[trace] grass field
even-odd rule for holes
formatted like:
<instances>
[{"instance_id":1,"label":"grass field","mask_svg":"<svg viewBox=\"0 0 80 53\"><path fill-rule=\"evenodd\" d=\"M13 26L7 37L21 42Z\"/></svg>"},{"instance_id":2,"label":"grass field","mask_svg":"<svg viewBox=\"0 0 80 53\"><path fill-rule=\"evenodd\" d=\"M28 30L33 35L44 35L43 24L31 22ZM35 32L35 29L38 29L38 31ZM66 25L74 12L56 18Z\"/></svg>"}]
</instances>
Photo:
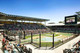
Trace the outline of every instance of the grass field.
<instances>
[{"instance_id":1,"label":"grass field","mask_svg":"<svg viewBox=\"0 0 80 53\"><path fill-rule=\"evenodd\" d=\"M53 42L52 36L53 38L53 33L43 33L45 34L41 34L41 46L45 47L46 45L50 47L51 45L52 47L52 40ZM55 31L54 36L55 45L59 44L61 41L62 40L69 37L73 35L74 34L68 33L60 33L56 32ZM39 44L39 34L34 34L33 37L33 42L37 44L38 46ZM31 35L29 35L24 38L27 38L23 41L21 42L23 43L32 41L31 40Z\"/></svg>"}]
</instances>

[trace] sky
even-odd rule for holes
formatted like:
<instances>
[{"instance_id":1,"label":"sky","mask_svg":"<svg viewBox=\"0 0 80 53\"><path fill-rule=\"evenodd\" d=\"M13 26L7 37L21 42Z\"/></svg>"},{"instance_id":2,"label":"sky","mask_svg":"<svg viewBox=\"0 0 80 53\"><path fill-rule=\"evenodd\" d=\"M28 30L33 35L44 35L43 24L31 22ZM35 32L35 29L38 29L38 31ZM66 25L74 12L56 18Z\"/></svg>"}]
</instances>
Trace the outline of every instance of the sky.
<instances>
[{"instance_id":1,"label":"sky","mask_svg":"<svg viewBox=\"0 0 80 53\"><path fill-rule=\"evenodd\" d=\"M58 23L60 21L64 21L64 17L67 16L77 14L74 12L76 12L80 11L80 0L0 0L0 12L6 13L9 14L17 15L26 16L40 18L47 19L51 20L47 22L53 22Z\"/></svg>"}]
</instances>

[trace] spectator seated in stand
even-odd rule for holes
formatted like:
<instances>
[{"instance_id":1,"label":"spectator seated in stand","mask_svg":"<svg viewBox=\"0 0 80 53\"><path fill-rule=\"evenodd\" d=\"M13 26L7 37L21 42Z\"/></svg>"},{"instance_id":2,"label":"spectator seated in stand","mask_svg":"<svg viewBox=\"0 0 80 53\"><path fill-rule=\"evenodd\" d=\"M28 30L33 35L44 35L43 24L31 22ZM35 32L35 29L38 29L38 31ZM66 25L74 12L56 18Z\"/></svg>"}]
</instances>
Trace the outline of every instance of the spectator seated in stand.
<instances>
[{"instance_id":1,"label":"spectator seated in stand","mask_svg":"<svg viewBox=\"0 0 80 53\"><path fill-rule=\"evenodd\" d=\"M24 45L23 50L24 52L27 53L28 53L27 47L25 46Z\"/></svg>"},{"instance_id":2,"label":"spectator seated in stand","mask_svg":"<svg viewBox=\"0 0 80 53\"><path fill-rule=\"evenodd\" d=\"M49 31L46 27L47 26L41 25L43 24L33 23L29 23L23 24L25 23L21 24L23 23L18 23L16 24L4 24L4 26L3 26L5 29L11 31L9 30L14 30L18 31L21 30L25 31L25 34L27 31L27 34L31 34L32 31L33 33L34 34L38 34L40 30L42 33L45 33ZM8 38L11 40L13 39Z\"/></svg>"},{"instance_id":3,"label":"spectator seated in stand","mask_svg":"<svg viewBox=\"0 0 80 53\"><path fill-rule=\"evenodd\" d=\"M32 23L22 24L18 23L20 24L5 24L4 27L5 29L10 30L31 30L42 29L46 29L46 27L45 26L40 24L34 23L30 24Z\"/></svg>"},{"instance_id":4,"label":"spectator seated in stand","mask_svg":"<svg viewBox=\"0 0 80 53\"><path fill-rule=\"evenodd\" d=\"M3 51L5 53L16 53L15 49L12 43L8 42L10 41L5 38L3 38L2 43L3 47L2 45Z\"/></svg>"},{"instance_id":5,"label":"spectator seated in stand","mask_svg":"<svg viewBox=\"0 0 80 53\"><path fill-rule=\"evenodd\" d=\"M78 51L80 51L80 40L75 44L74 43L73 47L76 46L75 50Z\"/></svg>"}]
</instances>

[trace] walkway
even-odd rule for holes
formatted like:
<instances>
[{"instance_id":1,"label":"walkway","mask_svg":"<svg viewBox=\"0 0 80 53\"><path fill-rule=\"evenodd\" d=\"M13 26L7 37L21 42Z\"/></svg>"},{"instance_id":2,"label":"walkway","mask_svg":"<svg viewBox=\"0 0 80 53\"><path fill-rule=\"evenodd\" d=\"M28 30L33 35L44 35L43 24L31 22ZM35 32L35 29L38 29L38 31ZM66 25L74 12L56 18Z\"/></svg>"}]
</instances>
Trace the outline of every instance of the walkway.
<instances>
[{"instance_id":1,"label":"walkway","mask_svg":"<svg viewBox=\"0 0 80 53\"><path fill-rule=\"evenodd\" d=\"M70 41L57 48L53 50L56 52L54 53L63 53L63 50L66 49L72 48L73 45L80 40L80 36L77 37Z\"/></svg>"},{"instance_id":2,"label":"walkway","mask_svg":"<svg viewBox=\"0 0 80 53\"><path fill-rule=\"evenodd\" d=\"M1 51L2 44L0 40L0 53L3 53L2 49Z\"/></svg>"},{"instance_id":3,"label":"walkway","mask_svg":"<svg viewBox=\"0 0 80 53\"><path fill-rule=\"evenodd\" d=\"M1 51L2 46L2 42L1 41L3 37L0 33L0 53L3 53L2 49Z\"/></svg>"}]
</instances>

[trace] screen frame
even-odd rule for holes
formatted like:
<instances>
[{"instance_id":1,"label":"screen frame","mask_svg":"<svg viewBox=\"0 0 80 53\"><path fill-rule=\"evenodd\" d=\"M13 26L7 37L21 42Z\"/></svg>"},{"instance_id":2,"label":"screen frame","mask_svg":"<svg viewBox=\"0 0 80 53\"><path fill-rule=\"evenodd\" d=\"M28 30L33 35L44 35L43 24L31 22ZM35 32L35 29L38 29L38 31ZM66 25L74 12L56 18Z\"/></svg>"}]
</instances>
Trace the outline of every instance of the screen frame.
<instances>
[{"instance_id":1,"label":"screen frame","mask_svg":"<svg viewBox=\"0 0 80 53\"><path fill-rule=\"evenodd\" d=\"M65 19L65 24L77 24L77 15L72 15L74 16L66 16ZM75 22L67 22L66 18L72 18L70 17L75 17Z\"/></svg>"}]
</instances>

